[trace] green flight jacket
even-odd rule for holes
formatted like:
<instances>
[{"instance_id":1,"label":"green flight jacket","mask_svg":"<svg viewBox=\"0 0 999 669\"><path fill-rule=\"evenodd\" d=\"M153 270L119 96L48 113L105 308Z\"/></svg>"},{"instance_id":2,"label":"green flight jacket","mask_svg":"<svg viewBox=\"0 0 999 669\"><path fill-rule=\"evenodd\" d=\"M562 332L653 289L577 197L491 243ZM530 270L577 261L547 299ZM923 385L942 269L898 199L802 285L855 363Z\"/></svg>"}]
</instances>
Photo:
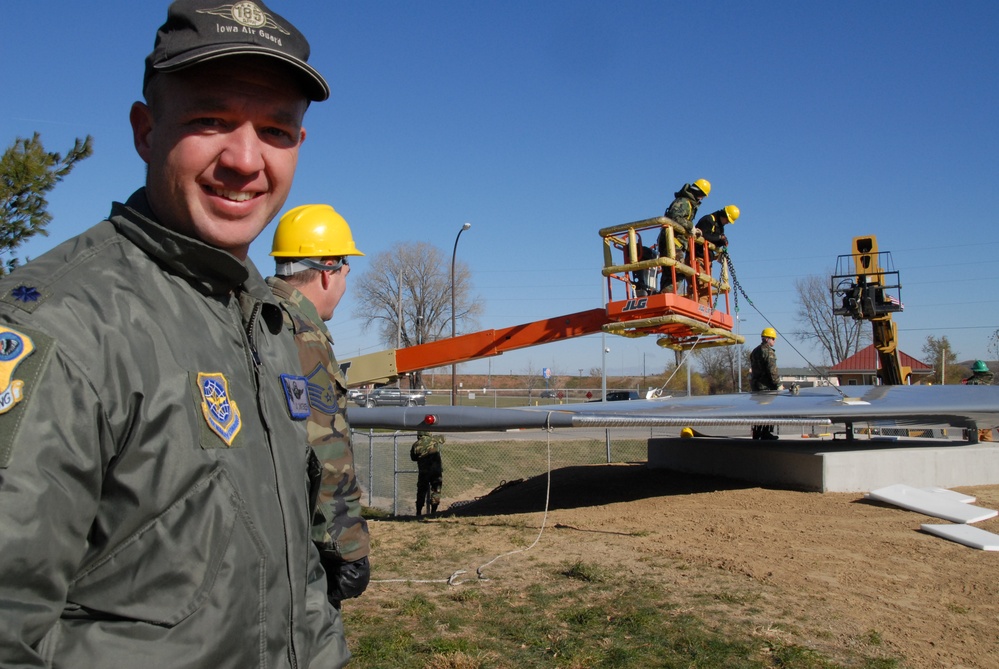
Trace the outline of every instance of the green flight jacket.
<instances>
[{"instance_id":1,"label":"green flight jacket","mask_svg":"<svg viewBox=\"0 0 999 669\"><path fill-rule=\"evenodd\" d=\"M0 667L196 667L226 668L341 667L349 658L339 614L327 601L325 576L310 536L305 420L293 418L288 389L302 380L293 341L282 326L281 311L253 264L157 225L141 188L123 205L115 202L109 218L0 280L0 398L0 481Z\"/></svg>"},{"instance_id":2,"label":"green flight jacket","mask_svg":"<svg viewBox=\"0 0 999 669\"><path fill-rule=\"evenodd\" d=\"M347 404L346 381L332 350L333 341L328 329L310 300L289 283L277 277L268 277L267 282L283 310L285 328L293 334L298 350L301 367L308 381L307 392L311 413L307 422L308 440L323 466L317 506L313 519L313 540L324 550L332 550L345 561L351 562L369 555L370 547L368 527L361 513L361 490L357 479L349 425L346 414Z\"/></svg>"}]
</instances>

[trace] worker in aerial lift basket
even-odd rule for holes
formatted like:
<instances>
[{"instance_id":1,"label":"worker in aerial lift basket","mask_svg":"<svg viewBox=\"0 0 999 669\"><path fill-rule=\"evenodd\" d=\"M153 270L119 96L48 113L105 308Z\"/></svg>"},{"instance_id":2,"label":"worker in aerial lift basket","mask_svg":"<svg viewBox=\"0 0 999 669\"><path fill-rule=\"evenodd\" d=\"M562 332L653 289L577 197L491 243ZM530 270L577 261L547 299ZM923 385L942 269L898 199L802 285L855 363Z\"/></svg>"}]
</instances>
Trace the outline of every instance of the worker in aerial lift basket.
<instances>
[{"instance_id":1,"label":"worker in aerial lift basket","mask_svg":"<svg viewBox=\"0 0 999 669\"><path fill-rule=\"evenodd\" d=\"M735 222L740 217L740 209L735 205L728 205L722 209L702 217L698 222L696 226L704 240L708 241L718 249L724 249L728 244L728 239L724 232L724 226ZM688 254L687 264L694 268L700 273L708 273L709 269L705 265L699 243L693 258ZM711 306L711 298L708 284L698 283L698 303L707 306ZM718 252L708 249L709 258L712 262L717 259Z\"/></svg>"},{"instance_id":2,"label":"worker in aerial lift basket","mask_svg":"<svg viewBox=\"0 0 999 669\"><path fill-rule=\"evenodd\" d=\"M752 351L750 356L751 370L751 388L754 392L761 391L772 391L780 389L778 366L774 346L777 336L775 329L767 326L761 333L761 344ZM778 439L773 425L753 425L752 434L752 439L773 440Z\"/></svg>"},{"instance_id":3,"label":"worker in aerial lift basket","mask_svg":"<svg viewBox=\"0 0 999 669\"><path fill-rule=\"evenodd\" d=\"M693 222L700 203L710 193L711 183L704 179L699 179L690 184L686 184L678 191L674 193L674 199L665 211L664 216L679 224L684 232L675 231L674 241L676 246L676 258L680 260L685 258L689 234L700 234L696 230ZM668 240L664 227L660 232L657 242L659 257L669 257ZM663 267L660 292L674 292L670 268Z\"/></svg>"}]
</instances>

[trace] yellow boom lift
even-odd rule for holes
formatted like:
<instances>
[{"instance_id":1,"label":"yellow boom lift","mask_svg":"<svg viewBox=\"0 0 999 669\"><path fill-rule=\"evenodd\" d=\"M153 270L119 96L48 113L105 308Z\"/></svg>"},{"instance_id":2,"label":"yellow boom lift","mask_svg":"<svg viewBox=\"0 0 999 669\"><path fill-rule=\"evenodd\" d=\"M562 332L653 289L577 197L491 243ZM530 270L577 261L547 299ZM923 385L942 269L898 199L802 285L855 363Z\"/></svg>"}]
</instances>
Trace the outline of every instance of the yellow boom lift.
<instances>
[{"instance_id":1,"label":"yellow boom lift","mask_svg":"<svg viewBox=\"0 0 999 669\"><path fill-rule=\"evenodd\" d=\"M838 256L836 274L830 279L834 314L871 322L873 329L873 342L878 354L878 376L883 385L906 385L910 383L911 367L902 365L898 346L897 327L891 314L903 311L900 293L899 273L894 268L890 252L879 251L876 236L863 236L853 238L852 254Z\"/></svg>"}]
</instances>

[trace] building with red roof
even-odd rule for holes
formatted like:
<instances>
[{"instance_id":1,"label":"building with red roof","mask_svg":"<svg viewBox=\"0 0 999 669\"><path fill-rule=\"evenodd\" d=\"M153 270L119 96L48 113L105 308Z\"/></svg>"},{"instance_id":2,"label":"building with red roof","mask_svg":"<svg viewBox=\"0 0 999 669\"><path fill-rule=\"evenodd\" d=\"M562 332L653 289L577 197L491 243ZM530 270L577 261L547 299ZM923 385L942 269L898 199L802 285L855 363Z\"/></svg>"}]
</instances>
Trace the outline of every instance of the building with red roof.
<instances>
[{"instance_id":1,"label":"building with red roof","mask_svg":"<svg viewBox=\"0 0 999 669\"><path fill-rule=\"evenodd\" d=\"M878 384L877 374L879 366L879 355L873 343L837 364L829 368L829 374L838 378L840 385L874 385ZM911 367L911 384L934 382L934 371L932 367L899 350L901 365Z\"/></svg>"}]
</instances>

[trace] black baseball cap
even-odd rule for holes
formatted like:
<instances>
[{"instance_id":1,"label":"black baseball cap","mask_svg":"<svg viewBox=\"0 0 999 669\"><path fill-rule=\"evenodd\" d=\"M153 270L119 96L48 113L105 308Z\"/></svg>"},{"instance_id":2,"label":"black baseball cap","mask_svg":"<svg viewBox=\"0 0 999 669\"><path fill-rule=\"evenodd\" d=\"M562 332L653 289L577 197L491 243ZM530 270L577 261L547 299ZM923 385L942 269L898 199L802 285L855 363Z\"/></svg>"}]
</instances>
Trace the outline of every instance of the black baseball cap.
<instances>
[{"instance_id":1,"label":"black baseball cap","mask_svg":"<svg viewBox=\"0 0 999 669\"><path fill-rule=\"evenodd\" d=\"M307 97L314 101L326 100L330 94L329 85L320 73L307 63L310 52L308 41L292 24L257 0L239 0L233 3L222 0L177 0L169 6L166 22L158 29L153 50L146 59L143 86L144 92L154 72L174 72L196 64L221 57L254 54L274 57L294 67L300 77Z\"/></svg>"}]
</instances>

